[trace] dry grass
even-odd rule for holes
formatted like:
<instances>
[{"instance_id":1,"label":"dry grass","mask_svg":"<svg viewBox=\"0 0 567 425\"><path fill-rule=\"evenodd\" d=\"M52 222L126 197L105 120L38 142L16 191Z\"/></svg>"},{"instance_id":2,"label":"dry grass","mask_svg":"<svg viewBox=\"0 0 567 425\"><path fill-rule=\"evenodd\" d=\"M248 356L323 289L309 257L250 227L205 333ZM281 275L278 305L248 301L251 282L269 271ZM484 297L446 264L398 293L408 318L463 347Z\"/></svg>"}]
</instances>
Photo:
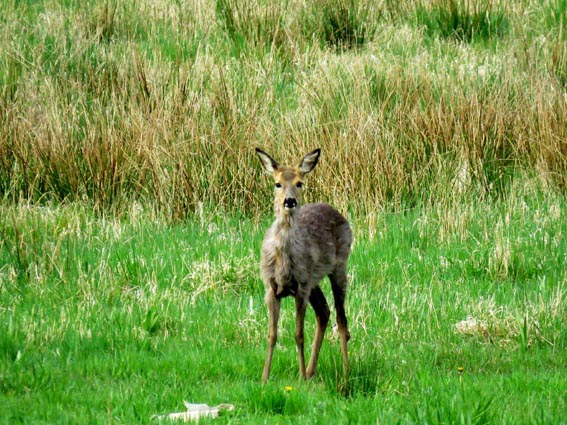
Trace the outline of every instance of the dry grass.
<instances>
[{"instance_id":1,"label":"dry grass","mask_svg":"<svg viewBox=\"0 0 567 425\"><path fill-rule=\"evenodd\" d=\"M515 179L535 179L542 188L563 191L566 185L567 119L564 18L556 1L547 2L539 9L519 1L507 6L485 1L486 11L504 14L508 31L461 42L422 26L423 16L444 4L376 3L364 0L321 1L318 8L298 0L281 3L260 0L250 3L236 0L200 1L177 5L166 2L94 2L82 7L46 0L35 7L6 2L2 7L4 34L0 40L0 92L0 195L11 200L88 200L100 211L126 212L134 201L167 219L179 219L203 207L254 214L271 206L252 152L257 144L286 162L319 145L324 157L309 186L309 196L366 214L381 208L401 208L424 202L438 202L505 193ZM467 8L456 10L466 26ZM452 2L459 8L467 2Z\"/></svg>"}]
</instances>

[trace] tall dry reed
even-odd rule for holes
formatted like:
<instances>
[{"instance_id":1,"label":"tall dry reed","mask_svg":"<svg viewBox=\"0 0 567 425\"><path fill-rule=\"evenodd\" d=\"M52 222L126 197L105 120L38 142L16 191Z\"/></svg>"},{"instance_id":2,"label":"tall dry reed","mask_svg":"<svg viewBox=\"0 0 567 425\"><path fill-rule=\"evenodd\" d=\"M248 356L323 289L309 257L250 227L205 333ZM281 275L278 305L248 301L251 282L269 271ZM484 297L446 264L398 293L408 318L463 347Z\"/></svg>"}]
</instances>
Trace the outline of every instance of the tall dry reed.
<instances>
[{"instance_id":1,"label":"tall dry reed","mask_svg":"<svg viewBox=\"0 0 567 425\"><path fill-rule=\"evenodd\" d=\"M486 10L506 21L506 31L494 32L471 29L477 36L465 39L438 32L426 22L438 22L440 2L419 4L348 0L309 2L290 0L285 5L267 0L172 3L161 1L151 3L96 1L83 5L45 0L34 6L7 2L2 7L4 35L0 42L0 192L6 200L88 201L98 210L122 213L136 203L169 219L180 219L203 207L254 215L269 208L270 195L252 152L257 145L288 163L316 146L324 149L320 167L309 182L309 200L326 200L361 214L384 208L401 208L425 202L496 196L506 193L515 179L530 179L545 189L564 191L566 183L567 123L564 18L556 17L554 2L546 2L541 10L519 1L508 6L486 1ZM466 2L453 2L447 13L459 13L460 25L484 25L467 16Z\"/></svg>"}]
</instances>

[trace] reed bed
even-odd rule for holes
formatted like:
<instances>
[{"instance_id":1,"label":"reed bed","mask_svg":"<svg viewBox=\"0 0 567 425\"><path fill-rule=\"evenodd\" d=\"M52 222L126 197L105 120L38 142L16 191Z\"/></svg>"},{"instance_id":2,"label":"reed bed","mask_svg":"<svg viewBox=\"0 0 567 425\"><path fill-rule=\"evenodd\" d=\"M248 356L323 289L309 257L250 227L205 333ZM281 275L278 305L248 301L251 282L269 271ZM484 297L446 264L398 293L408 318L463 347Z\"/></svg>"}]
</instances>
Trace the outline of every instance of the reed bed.
<instances>
[{"instance_id":1,"label":"reed bed","mask_svg":"<svg viewBox=\"0 0 567 425\"><path fill-rule=\"evenodd\" d=\"M191 2L94 0L87 2L45 0L38 2L7 1L0 6L2 31L0 45L0 196L10 202L86 201L98 211L121 214L138 205L168 220L182 219L203 208L254 215L269 209L269 195L252 151L257 145L284 161L292 161L316 146L324 150L320 167L311 179L309 195L362 215L382 209L400 209L423 203L485 199L505 195L517 182L561 193L567 182L567 56L564 0L497 2L441 1L401 2L360 0L276 1L200 0Z\"/></svg>"}]
</instances>

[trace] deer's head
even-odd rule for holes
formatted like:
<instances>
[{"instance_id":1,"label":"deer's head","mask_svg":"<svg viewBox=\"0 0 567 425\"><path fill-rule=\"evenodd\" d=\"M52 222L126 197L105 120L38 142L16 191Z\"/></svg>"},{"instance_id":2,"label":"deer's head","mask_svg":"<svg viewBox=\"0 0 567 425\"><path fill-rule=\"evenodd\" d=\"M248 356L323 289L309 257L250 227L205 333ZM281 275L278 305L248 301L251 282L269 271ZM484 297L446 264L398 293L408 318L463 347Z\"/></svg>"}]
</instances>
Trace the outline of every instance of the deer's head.
<instances>
[{"instance_id":1,"label":"deer's head","mask_svg":"<svg viewBox=\"0 0 567 425\"><path fill-rule=\"evenodd\" d=\"M282 166L269 155L257 147L256 152L263 166L264 170L274 178L275 184L274 193L275 191L274 202L276 215L281 216L290 216L296 213L301 205L301 197L304 177L315 168L319 158L320 153L320 149L316 149L304 156L297 167Z\"/></svg>"}]
</instances>

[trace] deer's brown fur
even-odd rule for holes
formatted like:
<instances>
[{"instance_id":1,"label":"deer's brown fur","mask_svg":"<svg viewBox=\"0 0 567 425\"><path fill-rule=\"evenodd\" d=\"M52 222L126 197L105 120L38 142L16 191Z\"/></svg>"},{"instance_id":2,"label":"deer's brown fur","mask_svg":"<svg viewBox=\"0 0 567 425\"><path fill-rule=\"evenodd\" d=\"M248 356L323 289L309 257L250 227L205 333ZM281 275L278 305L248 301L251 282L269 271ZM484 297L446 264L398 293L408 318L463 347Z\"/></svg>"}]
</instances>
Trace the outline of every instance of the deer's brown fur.
<instances>
[{"instance_id":1,"label":"deer's brown fur","mask_svg":"<svg viewBox=\"0 0 567 425\"><path fill-rule=\"evenodd\" d=\"M298 167L281 166L268 154L257 148L256 152L265 170L273 176L276 185L274 199L275 221L267 231L262 246L260 271L266 290L265 299L269 314L268 349L262 377L264 382L268 379L276 340L281 298L288 296L294 296L296 305L296 329L295 336L297 348L300 374L304 379L314 375L319 353L330 314L328 304L318 284L325 276L329 276L335 304L338 328L340 337L344 376L348 373L348 360L347 343L350 337L347 326L344 304L347 287L347 274L346 267L352 240L352 234L348 221L330 205L320 203L301 205L302 179L316 166L320 153L319 149L312 151L303 158ZM306 369L304 351L304 320L308 302L314 308L317 324L310 361Z\"/></svg>"}]
</instances>

